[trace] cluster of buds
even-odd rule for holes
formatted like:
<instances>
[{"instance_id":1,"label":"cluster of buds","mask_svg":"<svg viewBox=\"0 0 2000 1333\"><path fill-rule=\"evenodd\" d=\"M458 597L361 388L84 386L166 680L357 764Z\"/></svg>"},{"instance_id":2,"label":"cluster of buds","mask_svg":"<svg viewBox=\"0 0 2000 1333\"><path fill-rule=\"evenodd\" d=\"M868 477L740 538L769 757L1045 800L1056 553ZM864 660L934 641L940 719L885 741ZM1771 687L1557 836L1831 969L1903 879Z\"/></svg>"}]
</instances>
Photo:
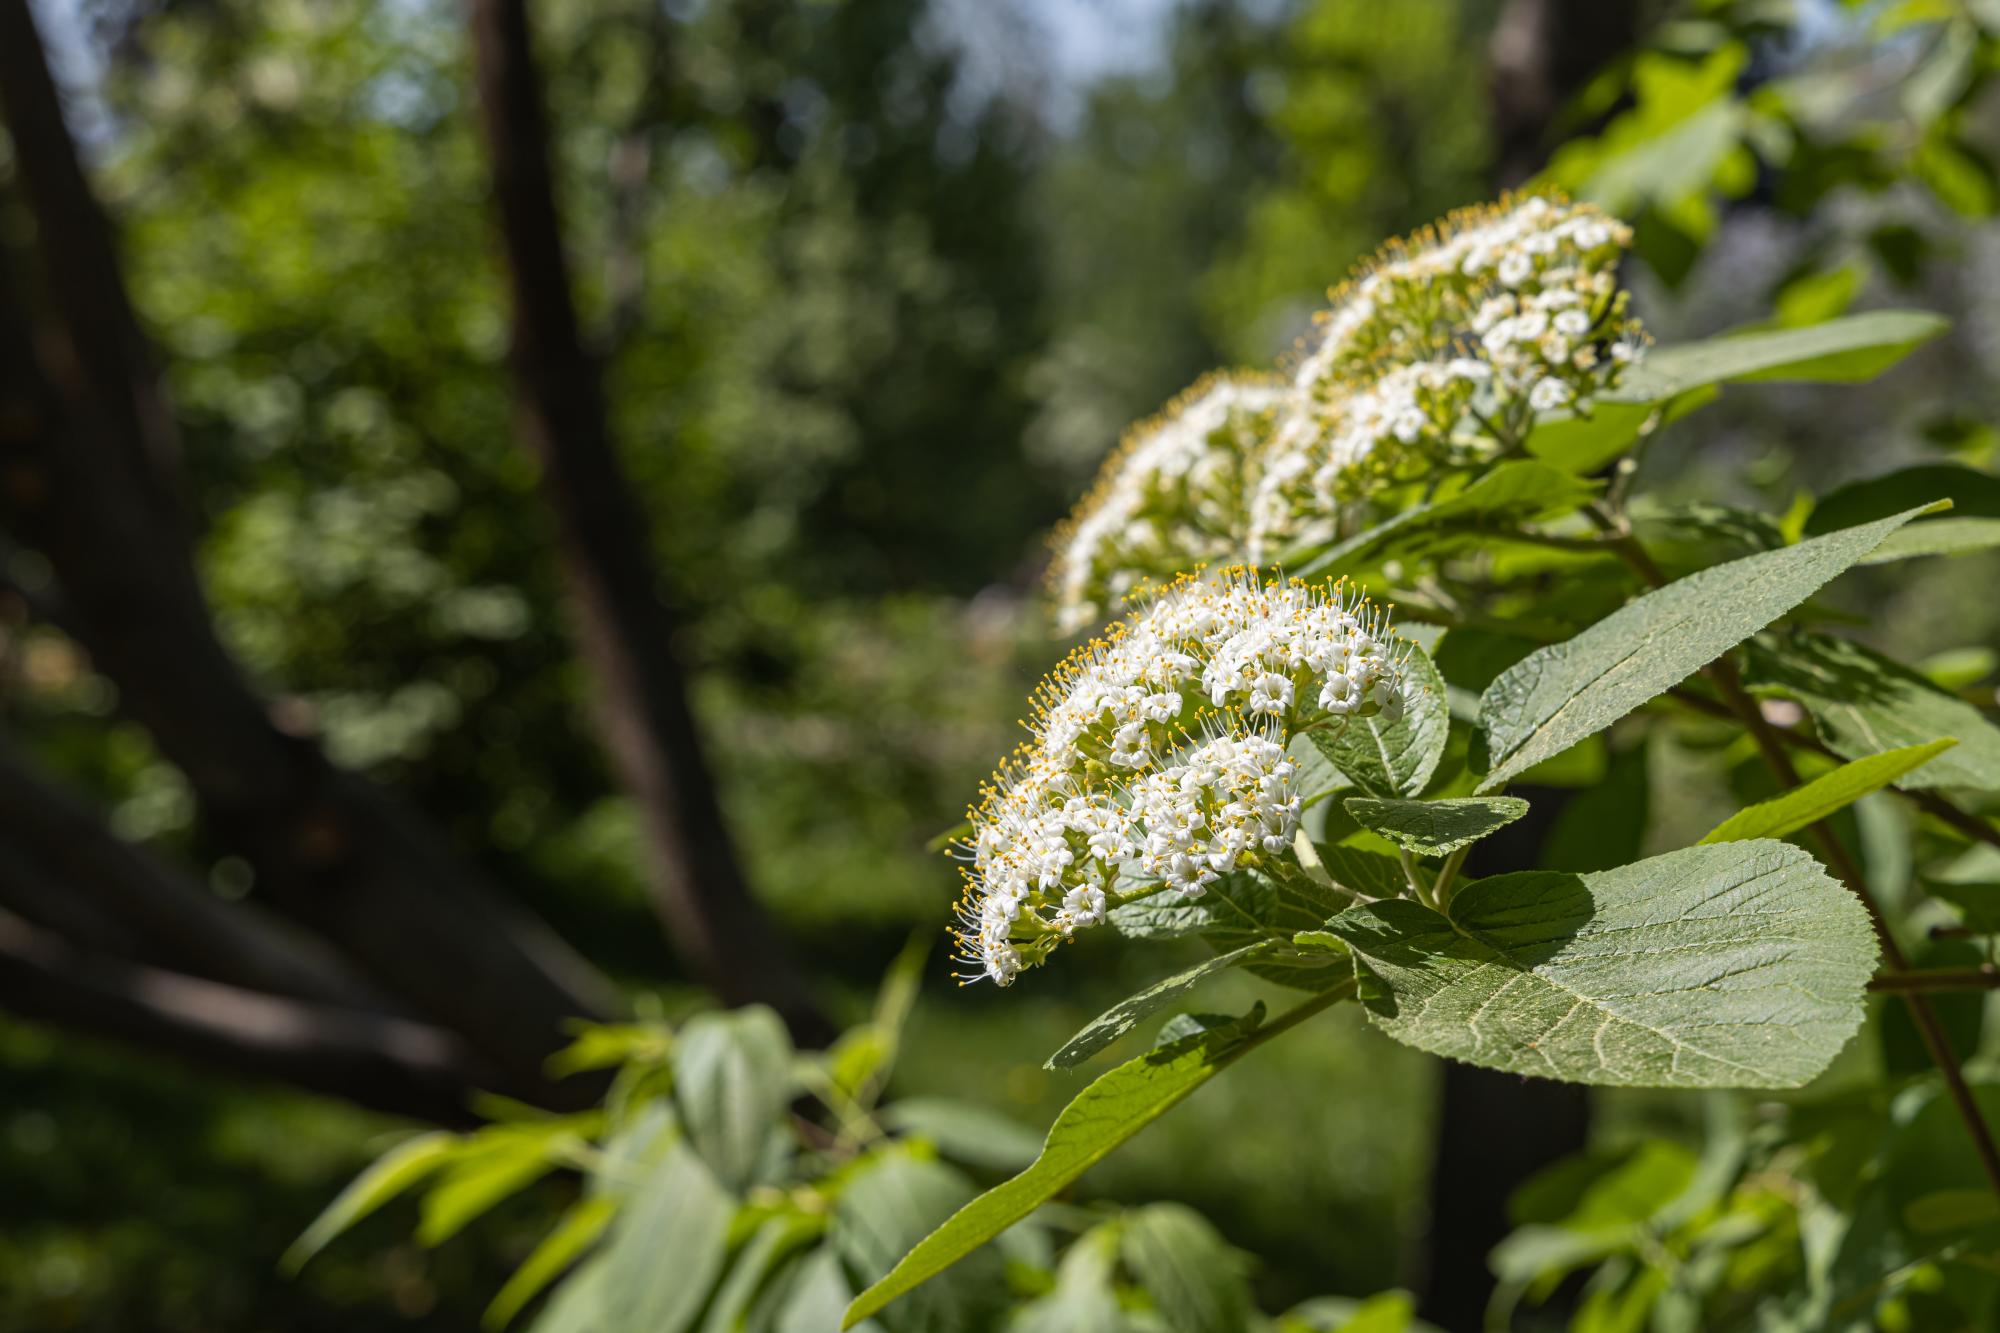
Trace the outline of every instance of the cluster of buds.
<instances>
[{"instance_id":1,"label":"cluster of buds","mask_svg":"<svg viewBox=\"0 0 2000 1333\"><path fill-rule=\"evenodd\" d=\"M1056 590L1060 633L1074 633L1096 623L1146 577L1169 577L1200 562L1231 559L1241 547L1246 462L1267 437L1286 388L1277 377L1217 374L1205 377L1155 416L1133 427L1103 466L1091 491L1054 535L1050 585Z\"/></svg>"},{"instance_id":2,"label":"cluster of buds","mask_svg":"<svg viewBox=\"0 0 2000 1333\"><path fill-rule=\"evenodd\" d=\"M1616 280L1616 267L1632 239L1629 227L1589 206L1530 194L1457 214L1383 250L1337 291L1287 381L1208 381L1134 436L1107 464L1097 485L1059 537L1050 580L1059 626L1068 633L1101 619L1111 605L1145 582L1213 560L1238 558L1261 564L1375 518L1375 500L1398 485L1480 465L1520 445L1538 414L1586 413L1640 353L1645 339ZM1204 449L1164 443L1163 423L1189 420L1191 404L1207 404L1206 428ZM1229 411L1216 406L1219 384L1241 386Z\"/></svg>"},{"instance_id":3,"label":"cluster of buds","mask_svg":"<svg viewBox=\"0 0 2000 1333\"><path fill-rule=\"evenodd\" d=\"M1074 653L1041 685L1029 741L996 773L971 817L958 936L963 976L1006 984L1080 929L1098 924L1120 903L1164 891L1199 897L1218 877L1290 854L1302 804L1289 744L1304 733L1370 716L1400 717L1405 704L1404 661L1380 611L1343 587L1265 580L1241 567L1207 580L1183 575L1138 614Z\"/></svg>"}]
</instances>

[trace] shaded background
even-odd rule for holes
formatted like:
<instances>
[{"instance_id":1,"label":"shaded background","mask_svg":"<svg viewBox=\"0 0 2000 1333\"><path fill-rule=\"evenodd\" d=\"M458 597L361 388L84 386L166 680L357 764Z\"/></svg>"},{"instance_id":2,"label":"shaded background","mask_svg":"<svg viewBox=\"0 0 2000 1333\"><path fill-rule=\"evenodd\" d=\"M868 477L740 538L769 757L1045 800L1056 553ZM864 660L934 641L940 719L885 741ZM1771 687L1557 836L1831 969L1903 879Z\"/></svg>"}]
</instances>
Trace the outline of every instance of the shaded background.
<instances>
[{"instance_id":1,"label":"shaded background","mask_svg":"<svg viewBox=\"0 0 2000 1333\"><path fill-rule=\"evenodd\" d=\"M1753 38L1744 87L1834 51L1843 6L1819 3L1768 29L1736 7L1548 0L824 0L605 0L536 6L532 71L505 3L38 0L55 86L42 88L19 0L0 0L0 77L11 134L0 157L0 1251L0 1330L465 1328L536 1235L550 1200L530 1194L433 1254L409 1241L410 1213L392 1208L289 1281L275 1256L405 1115L453 1118L474 1085L553 1105L590 1093L541 1078L562 1014L768 999L808 1041L853 1018L911 931L941 932L956 881L927 849L1008 745L1029 684L1059 653L1035 600L1043 539L1123 427L1216 363L1263 364L1292 345L1329 284L1379 240L1528 177L1560 142L1630 105L1591 80L1693 18L1736 23ZM1798 200L1779 179L1745 180L1703 246L1676 245L1685 217L1643 229L1639 310L1665 338L1759 318L1805 268L1856 274L1850 295L1965 314L1954 338L1866 392L1749 392L1654 449L1648 466L1675 491L1769 502L1925 457L1989 458L1996 245L1989 192L1956 211L1855 171ZM1097 1197L1187 1200L1259 1260L1264 1304L1475 1271L1491 1235L1429 1226L1441 1072L1342 1014L1236 1070L1086 1179ZM951 985L941 938L897 1091L952 1092L1043 1126L1078 1084L1039 1063L1082 1020L1177 960L1093 937L1007 993ZM1994 638L1993 562L1984 556L1846 594L1898 652ZM1498 1199L1519 1171L1477 1136L1581 1146L1584 1100L1515 1081L1459 1094L1460 1189ZM1652 806L1590 777L1652 846L1674 846L1714 821L1685 756L1655 753ZM1598 1140L1677 1125L1686 1102L1608 1094L1592 1103ZM559 201L565 267L544 210Z\"/></svg>"}]
</instances>

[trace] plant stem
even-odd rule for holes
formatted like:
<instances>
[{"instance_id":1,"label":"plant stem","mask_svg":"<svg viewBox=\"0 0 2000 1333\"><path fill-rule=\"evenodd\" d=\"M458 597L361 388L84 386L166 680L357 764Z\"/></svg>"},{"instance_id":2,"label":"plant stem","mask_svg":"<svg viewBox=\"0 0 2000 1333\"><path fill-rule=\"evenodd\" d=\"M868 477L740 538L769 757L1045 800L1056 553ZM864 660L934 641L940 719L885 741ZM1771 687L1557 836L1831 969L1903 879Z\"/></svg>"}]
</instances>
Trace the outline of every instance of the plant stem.
<instances>
[{"instance_id":1,"label":"plant stem","mask_svg":"<svg viewBox=\"0 0 2000 1333\"><path fill-rule=\"evenodd\" d=\"M1921 969L1883 973L1870 982L1868 989L1885 992L1940 992L2000 989L2000 969L1989 964L1975 967L1952 969Z\"/></svg>"},{"instance_id":2,"label":"plant stem","mask_svg":"<svg viewBox=\"0 0 2000 1333\"><path fill-rule=\"evenodd\" d=\"M1455 880L1470 850L1469 844L1452 852L1440 870L1431 891L1439 912L1448 909Z\"/></svg>"},{"instance_id":3,"label":"plant stem","mask_svg":"<svg viewBox=\"0 0 2000 1333\"><path fill-rule=\"evenodd\" d=\"M1991 1188L2000 1194L2000 1151L1972 1095L1947 1034L1926 994L1920 989L1896 988L1906 1003L1914 1023L1972 1139ZM1774 777L1787 789L1801 786L1800 777L1779 734L1743 686L1734 661L1725 653L1703 669L1731 712L1751 734ZM1821 821L1810 827L1830 867L1867 908L1890 976L1909 973L1907 960L1879 906L1869 891L1860 868L1827 822ZM1625 525L1614 516L1593 506L1588 512L1608 532L1623 534L1617 549L1643 580L1657 589L1668 581Z\"/></svg>"},{"instance_id":4,"label":"plant stem","mask_svg":"<svg viewBox=\"0 0 2000 1333\"><path fill-rule=\"evenodd\" d=\"M1436 903L1421 876L1415 858L1407 848L1398 848L1398 855L1406 882L1417 900L1425 906L1436 908Z\"/></svg>"}]
</instances>

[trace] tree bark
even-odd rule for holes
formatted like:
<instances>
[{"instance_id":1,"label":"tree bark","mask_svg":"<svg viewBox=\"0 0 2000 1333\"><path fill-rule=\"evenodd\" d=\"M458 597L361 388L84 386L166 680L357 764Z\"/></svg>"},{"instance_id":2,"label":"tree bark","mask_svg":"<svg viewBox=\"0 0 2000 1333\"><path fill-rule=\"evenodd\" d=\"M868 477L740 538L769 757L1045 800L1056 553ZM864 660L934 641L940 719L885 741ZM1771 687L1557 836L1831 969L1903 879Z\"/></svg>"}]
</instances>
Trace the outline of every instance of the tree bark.
<instances>
[{"instance_id":1,"label":"tree bark","mask_svg":"<svg viewBox=\"0 0 2000 1333\"><path fill-rule=\"evenodd\" d=\"M0 515L54 564L80 641L119 689L120 703L188 778L215 833L247 855L268 898L336 943L354 963L417 1012L450 1028L490 1060L516 1094L560 1103L580 1093L550 1086L541 1062L564 1041L563 1020L607 1011L615 1004L609 987L545 928L498 898L454 860L438 839L365 781L334 768L317 746L279 731L217 638L178 513L160 470L174 453L172 426L121 281L109 229L80 171L27 5L0 2L0 105L13 136L16 167L33 214L47 320L36 328L0 270Z\"/></svg>"},{"instance_id":2,"label":"tree bark","mask_svg":"<svg viewBox=\"0 0 2000 1333\"><path fill-rule=\"evenodd\" d=\"M387 1003L309 939L292 938L248 904L230 904L114 835L81 799L47 781L0 737L0 902L94 951L129 960L153 962L217 982L360 1009L387 1010Z\"/></svg>"},{"instance_id":3,"label":"tree bark","mask_svg":"<svg viewBox=\"0 0 2000 1333\"><path fill-rule=\"evenodd\" d=\"M0 1006L15 1014L199 1061L229 1072L274 1079L385 1112L448 1125L476 1123L467 1103L468 1090L490 1081L496 1072L480 1065L460 1041L441 1030L395 1017L360 1013L252 992L155 968L91 956L7 913L0 912Z\"/></svg>"},{"instance_id":4,"label":"tree bark","mask_svg":"<svg viewBox=\"0 0 2000 1333\"><path fill-rule=\"evenodd\" d=\"M644 519L618 461L605 410L598 367L582 340L570 285L549 163L549 140L523 0L472 0L470 10L480 102L513 307L512 360L519 434L540 465L540 485L558 523L560 563L573 604L577 643L596 680L594 707L613 765L638 808L650 851L652 899L685 966L727 1003L765 1002L780 1011L801 1043L818 1045L831 1034L778 930L752 897L731 842L695 724L678 655L678 617L661 591Z\"/></svg>"}]
</instances>

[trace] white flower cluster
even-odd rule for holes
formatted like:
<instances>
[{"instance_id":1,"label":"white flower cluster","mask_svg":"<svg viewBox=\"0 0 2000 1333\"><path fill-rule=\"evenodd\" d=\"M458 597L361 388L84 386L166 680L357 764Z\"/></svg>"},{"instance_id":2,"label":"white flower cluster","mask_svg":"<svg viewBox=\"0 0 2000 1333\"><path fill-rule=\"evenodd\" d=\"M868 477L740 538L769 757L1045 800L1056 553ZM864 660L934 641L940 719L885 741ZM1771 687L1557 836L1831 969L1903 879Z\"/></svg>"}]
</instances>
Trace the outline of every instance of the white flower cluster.
<instances>
[{"instance_id":1,"label":"white flower cluster","mask_svg":"<svg viewBox=\"0 0 2000 1333\"><path fill-rule=\"evenodd\" d=\"M1039 690L1032 738L997 775L974 812L958 935L967 975L1006 983L1079 929L1101 923L1114 902L1167 888L1195 897L1222 874L1288 852L1300 812L1296 764L1285 751L1292 737L1370 714L1399 718L1405 705L1403 667L1378 610L1343 589L1261 580L1253 573L1234 569L1211 581L1180 578L1137 619L1071 655ZM1199 739L1185 728L1198 719Z\"/></svg>"},{"instance_id":2,"label":"white flower cluster","mask_svg":"<svg viewBox=\"0 0 2000 1333\"><path fill-rule=\"evenodd\" d=\"M1372 502L1396 486L1482 463L1524 437L1536 414L1559 410L1583 413L1640 353L1644 341L1614 274L1632 235L1628 226L1590 207L1532 194L1458 214L1384 250L1333 297L1311 350L1296 364L1289 382L1235 379L1205 381L1127 438L1058 538L1050 577L1060 629L1068 634L1095 622L1142 583L1221 559L1271 562L1297 543L1322 540L1375 518Z\"/></svg>"},{"instance_id":3,"label":"white flower cluster","mask_svg":"<svg viewBox=\"0 0 2000 1333\"><path fill-rule=\"evenodd\" d=\"M1049 582L1056 599L1059 633L1074 633L1102 620L1112 603L1128 594L1148 575L1168 577L1204 560L1230 558L1239 547L1244 463L1261 443L1285 389L1275 377L1220 374L1205 377L1154 417L1134 427L1104 464L1089 494L1054 536Z\"/></svg>"},{"instance_id":4,"label":"white flower cluster","mask_svg":"<svg viewBox=\"0 0 2000 1333\"><path fill-rule=\"evenodd\" d=\"M1269 446L1261 454L1250 502L1245 554L1252 563L1263 564L1279 556L1278 542L1330 527L1341 506L1360 498L1409 458L1434 459L1442 452L1476 392L1492 379L1492 368L1481 360L1463 357L1395 366L1361 388L1336 396L1314 411L1297 406L1285 416Z\"/></svg>"},{"instance_id":5,"label":"white flower cluster","mask_svg":"<svg viewBox=\"0 0 2000 1333\"><path fill-rule=\"evenodd\" d=\"M1583 413L1641 351L1641 335L1615 279L1615 266L1631 239L1629 227L1591 208L1533 195L1493 209L1469 210L1384 251L1365 275L1335 293L1317 345L1298 365L1279 429L1257 460L1246 555L1255 562L1273 559L1286 543L1322 536L1337 524L1342 507L1380 491L1383 482L1482 459L1522 436L1537 413L1566 409ZM1475 410L1477 430L1461 432L1464 419Z\"/></svg>"}]
</instances>

